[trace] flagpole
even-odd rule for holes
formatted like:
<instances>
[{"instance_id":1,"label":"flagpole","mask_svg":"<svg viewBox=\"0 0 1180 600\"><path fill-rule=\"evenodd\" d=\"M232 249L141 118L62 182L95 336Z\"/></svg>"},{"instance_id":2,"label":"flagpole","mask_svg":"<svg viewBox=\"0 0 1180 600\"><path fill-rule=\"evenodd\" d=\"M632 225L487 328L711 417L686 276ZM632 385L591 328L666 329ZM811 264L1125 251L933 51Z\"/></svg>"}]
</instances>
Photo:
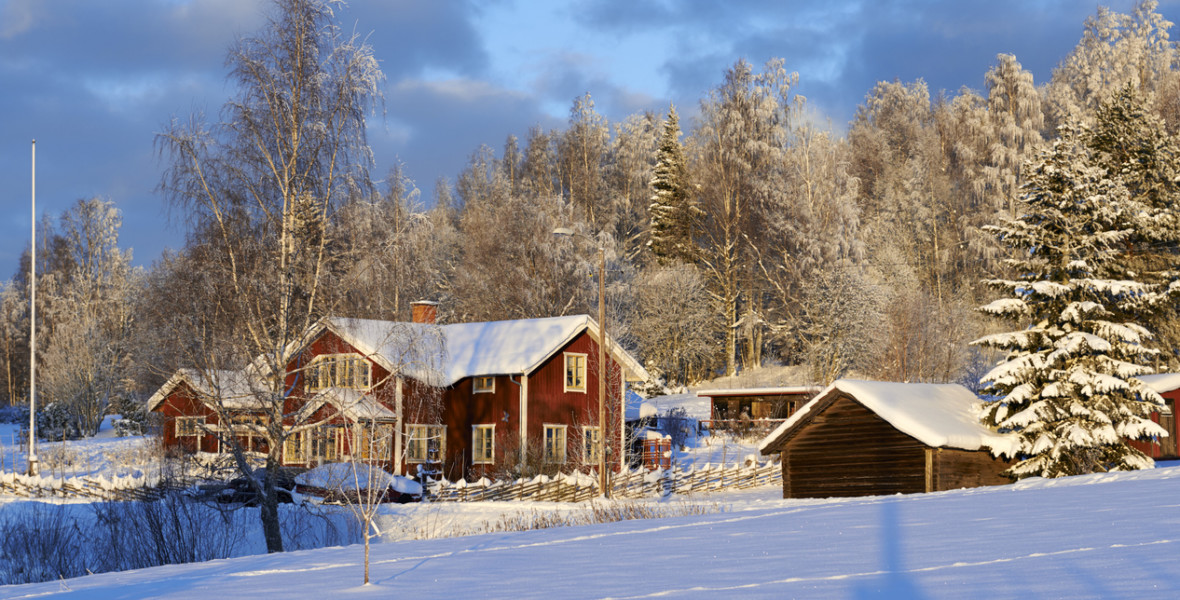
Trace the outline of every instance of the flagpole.
<instances>
[{"instance_id":1,"label":"flagpole","mask_svg":"<svg viewBox=\"0 0 1180 600\"><path fill-rule=\"evenodd\" d=\"M37 475L36 438L36 283L36 220L35 187L36 175L35 158L36 152L35 139L32 139L32 164L31 235L30 286L30 386L29 404L30 408L28 465L28 475Z\"/></svg>"}]
</instances>

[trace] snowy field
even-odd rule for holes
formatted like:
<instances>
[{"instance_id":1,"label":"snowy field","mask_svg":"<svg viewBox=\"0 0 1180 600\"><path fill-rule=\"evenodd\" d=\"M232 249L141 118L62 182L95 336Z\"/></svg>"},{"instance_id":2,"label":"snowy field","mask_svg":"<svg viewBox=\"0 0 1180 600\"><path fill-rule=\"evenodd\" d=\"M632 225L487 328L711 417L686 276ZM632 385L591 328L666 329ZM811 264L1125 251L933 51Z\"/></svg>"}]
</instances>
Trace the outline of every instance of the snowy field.
<instances>
[{"instance_id":1,"label":"snowy field","mask_svg":"<svg viewBox=\"0 0 1180 600\"><path fill-rule=\"evenodd\" d=\"M349 546L154 568L22 586L0 587L0 598L255 598L278 594L291 599L415 597L536 598L764 597L769 598L1170 598L1180 596L1180 564L1171 558L1180 550L1180 467L1168 466L1149 471L1024 482L1010 486L919 495L816 501L785 501L772 488L697 499L726 505L727 513L417 541L387 542L373 546L373 585L361 587L361 546ZM473 520L485 519L504 505L489 503L474 508Z\"/></svg>"}]
</instances>

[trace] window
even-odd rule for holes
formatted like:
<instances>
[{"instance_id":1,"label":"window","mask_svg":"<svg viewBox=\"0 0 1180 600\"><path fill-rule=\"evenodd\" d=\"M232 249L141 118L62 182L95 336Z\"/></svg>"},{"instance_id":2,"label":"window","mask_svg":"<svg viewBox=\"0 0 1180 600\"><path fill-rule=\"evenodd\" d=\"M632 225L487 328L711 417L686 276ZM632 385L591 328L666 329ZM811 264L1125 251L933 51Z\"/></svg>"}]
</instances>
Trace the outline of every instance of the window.
<instances>
[{"instance_id":1,"label":"window","mask_svg":"<svg viewBox=\"0 0 1180 600\"><path fill-rule=\"evenodd\" d=\"M256 445L260 445L265 439L262 426L262 417L256 415L244 414L232 415L229 420L232 426L232 429L242 447L247 451L252 452L256 451Z\"/></svg>"},{"instance_id":2,"label":"window","mask_svg":"<svg viewBox=\"0 0 1180 600\"><path fill-rule=\"evenodd\" d=\"M490 376L486 377L478 377L474 378L473 389L473 393L490 393L494 392L495 386L495 378Z\"/></svg>"},{"instance_id":3,"label":"window","mask_svg":"<svg viewBox=\"0 0 1180 600\"><path fill-rule=\"evenodd\" d=\"M582 456L583 464L591 465L595 465L599 464L599 441L600 431L599 427L582 427L583 449Z\"/></svg>"},{"instance_id":4,"label":"window","mask_svg":"<svg viewBox=\"0 0 1180 600\"><path fill-rule=\"evenodd\" d=\"M370 371L369 362L363 357L357 354L330 354L316 356L306 368L306 386L308 391L313 392L330 387L360 389L367 389L370 385Z\"/></svg>"},{"instance_id":5,"label":"window","mask_svg":"<svg viewBox=\"0 0 1180 600\"><path fill-rule=\"evenodd\" d=\"M566 425L544 425L544 438L545 442L544 451L544 458L545 462L556 463L564 463L566 456Z\"/></svg>"},{"instance_id":6,"label":"window","mask_svg":"<svg viewBox=\"0 0 1180 600\"><path fill-rule=\"evenodd\" d=\"M361 426L358 436L359 457L363 460L387 460L391 459L392 439L392 427L388 425L379 425L370 423Z\"/></svg>"},{"instance_id":7,"label":"window","mask_svg":"<svg viewBox=\"0 0 1180 600\"><path fill-rule=\"evenodd\" d=\"M311 435L311 448L310 452L312 459L322 462L331 462L337 460L338 431L338 427L325 425L312 430Z\"/></svg>"},{"instance_id":8,"label":"window","mask_svg":"<svg viewBox=\"0 0 1180 600\"><path fill-rule=\"evenodd\" d=\"M567 353L565 355L565 378L564 391L571 391L586 392L586 360L587 356L584 354L571 354Z\"/></svg>"},{"instance_id":9,"label":"window","mask_svg":"<svg viewBox=\"0 0 1180 600\"><path fill-rule=\"evenodd\" d=\"M176 428L176 437L194 437L203 435L203 430L205 422L204 417L188 417L182 416L176 418L175 422Z\"/></svg>"},{"instance_id":10,"label":"window","mask_svg":"<svg viewBox=\"0 0 1180 600\"><path fill-rule=\"evenodd\" d=\"M494 431L495 425L473 425L472 458L473 464L492 464L494 461Z\"/></svg>"},{"instance_id":11,"label":"window","mask_svg":"<svg viewBox=\"0 0 1180 600\"><path fill-rule=\"evenodd\" d=\"M289 464L302 463L306 463L305 443L304 445L305 431L289 431L285 440L284 447L284 462Z\"/></svg>"},{"instance_id":12,"label":"window","mask_svg":"<svg viewBox=\"0 0 1180 600\"><path fill-rule=\"evenodd\" d=\"M409 440L406 455L406 461L419 463L424 462L441 462L445 454L445 426L439 425L410 425L408 433Z\"/></svg>"}]
</instances>

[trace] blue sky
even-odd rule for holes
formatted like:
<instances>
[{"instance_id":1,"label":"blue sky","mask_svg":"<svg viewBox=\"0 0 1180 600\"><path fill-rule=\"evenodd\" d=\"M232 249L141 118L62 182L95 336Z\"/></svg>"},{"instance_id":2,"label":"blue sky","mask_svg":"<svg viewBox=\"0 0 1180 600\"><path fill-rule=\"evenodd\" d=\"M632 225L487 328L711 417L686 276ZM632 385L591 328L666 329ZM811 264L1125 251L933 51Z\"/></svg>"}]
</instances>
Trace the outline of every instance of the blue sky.
<instances>
[{"instance_id":1,"label":"blue sky","mask_svg":"<svg viewBox=\"0 0 1180 600\"><path fill-rule=\"evenodd\" d=\"M999 53L1014 53L1040 84L1080 38L1083 21L1099 3L1076 0L577 0L562 2L538 0L355 0L336 10L344 29L367 35L388 79L384 90L386 114L370 119L370 138L380 174L399 160L428 197L438 176L452 180L481 143L500 149L509 133L524 138L530 126L562 127L574 97L591 92L599 112L614 121L644 109L661 112L673 101L690 120L702 95L721 81L723 70L742 57L757 65L778 56L801 75L799 91L811 107L841 131L876 81L926 79L932 91L982 87L984 74ZM234 38L258 29L269 3L257 0L0 0L0 279L10 278L29 239L30 141L37 138L37 213L58 215L77 199L97 195L113 201L123 212L122 246L133 248L136 264L151 264L165 247L182 247L185 227L154 191L163 167L154 151L153 138L173 116L184 119L199 111L214 118L231 91L225 80L224 51ZM1171 20L1180 19L1180 0L1163 0L1159 11ZM1103 2L1119 12L1130 12L1131 0Z\"/></svg>"}]
</instances>

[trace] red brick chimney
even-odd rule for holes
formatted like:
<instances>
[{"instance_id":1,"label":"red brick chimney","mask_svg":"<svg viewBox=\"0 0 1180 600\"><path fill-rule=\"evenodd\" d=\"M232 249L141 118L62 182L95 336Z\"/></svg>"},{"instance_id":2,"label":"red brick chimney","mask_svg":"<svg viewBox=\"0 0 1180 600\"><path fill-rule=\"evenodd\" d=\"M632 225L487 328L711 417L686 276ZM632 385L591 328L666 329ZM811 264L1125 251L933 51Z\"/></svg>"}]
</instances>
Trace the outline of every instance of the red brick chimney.
<instances>
[{"instance_id":1,"label":"red brick chimney","mask_svg":"<svg viewBox=\"0 0 1180 600\"><path fill-rule=\"evenodd\" d=\"M411 302L412 312L412 322L416 323L431 324L436 323L437 315L437 309L438 303L431 301L417 301Z\"/></svg>"}]
</instances>

